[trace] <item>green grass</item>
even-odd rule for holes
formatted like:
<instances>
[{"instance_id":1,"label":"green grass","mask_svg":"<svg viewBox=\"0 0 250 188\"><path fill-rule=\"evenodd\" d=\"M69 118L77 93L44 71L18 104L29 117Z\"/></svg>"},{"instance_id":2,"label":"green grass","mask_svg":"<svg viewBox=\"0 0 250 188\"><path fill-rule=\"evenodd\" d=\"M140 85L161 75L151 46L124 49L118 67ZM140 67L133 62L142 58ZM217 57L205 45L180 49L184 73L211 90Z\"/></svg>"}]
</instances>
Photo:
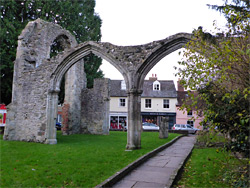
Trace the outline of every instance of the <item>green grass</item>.
<instances>
[{"instance_id":1,"label":"green grass","mask_svg":"<svg viewBox=\"0 0 250 188\"><path fill-rule=\"evenodd\" d=\"M214 188L231 187L229 183L225 180L231 177L226 177L226 172L230 171L232 167L236 168L238 161L233 157L229 155L229 153L217 148L205 148L201 149L194 149L192 153L191 157L186 164L184 168L184 171L182 175L180 180L176 186L181 188L184 187L212 187Z\"/></svg>"},{"instance_id":2,"label":"green grass","mask_svg":"<svg viewBox=\"0 0 250 188\"><path fill-rule=\"evenodd\" d=\"M177 134L169 134L169 139L158 139L159 133L153 132L142 132L142 149L131 151L125 151L127 135L125 132L110 132L110 135L78 135L62 136L59 131L57 136L58 144L54 145L49 145L36 143L32 143L13 141L3 141L1 136L0 142L1 150L1 158L0 177L1 175L0 187L94 187L109 177L141 156L166 143L179 135Z\"/></svg>"}]
</instances>

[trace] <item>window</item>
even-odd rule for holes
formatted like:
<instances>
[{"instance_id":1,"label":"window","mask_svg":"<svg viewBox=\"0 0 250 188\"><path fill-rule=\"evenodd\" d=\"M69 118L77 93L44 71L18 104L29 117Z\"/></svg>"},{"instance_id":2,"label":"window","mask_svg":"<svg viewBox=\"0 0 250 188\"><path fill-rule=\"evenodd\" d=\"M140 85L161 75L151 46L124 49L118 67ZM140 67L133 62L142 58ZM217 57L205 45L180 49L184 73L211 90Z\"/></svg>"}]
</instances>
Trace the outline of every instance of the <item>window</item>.
<instances>
[{"instance_id":1,"label":"window","mask_svg":"<svg viewBox=\"0 0 250 188\"><path fill-rule=\"evenodd\" d=\"M57 120L56 121L60 123L62 122L62 115L60 114L57 115Z\"/></svg>"},{"instance_id":2,"label":"window","mask_svg":"<svg viewBox=\"0 0 250 188\"><path fill-rule=\"evenodd\" d=\"M110 129L114 129L127 130L127 125L126 121L127 123L127 118L126 116L122 116L118 115L119 116L110 116Z\"/></svg>"},{"instance_id":3,"label":"window","mask_svg":"<svg viewBox=\"0 0 250 188\"><path fill-rule=\"evenodd\" d=\"M163 99L163 108L169 108L169 99Z\"/></svg>"},{"instance_id":4,"label":"window","mask_svg":"<svg viewBox=\"0 0 250 188\"><path fill-rule=\"evenodd\" d=\"M192 116L193 114L192 115L192 110L188 111L187 114L188 116Z\"/></svg>"},{"instance_id":5,"label":"window","mask_svg":"<svg viewBox=\"0 0 250 188\"><path fill-rule=\"evenodd\" d=\"M193 128L194 122L192 120L188 120L187 123L188 124L192 126Z\"/></svg>"},{"instance_id":6,"label":"window","mask_svg":"<svg viewBox=\"0 0 250 188\"><path fill-rule=\"evenodd\" d=\"M155 84L154 86L154 90L160 90L160 88L159 84Z\"/></svg>"},{"instance_id":7,"label":"window","mask_svg":"<svg viewBox=\"0 0 250 188\"><path fill-rule=\"evenodd\" d=\"M121 107L125 107L126 105L126 99L124 98L120 98L119 101L119 106Z\"/></svg>"},{"instance_id":8,"label":"window","mask_svg":"<svg viewBox=\"0 0 250 188\"><path fill-rule=\"evenodd\" d=\"M158 90L159 92L160 88L160 82L159 81L155 81L153 84L153 90Z\"/></svg>"},{"instance_id":9,"label":"window","mask_svg":"<svg viewBox=\"0 0 250 188\"><path fill-rule=\"evenodd\" d=\"M125 80L122 80L121 83L121 90L126 90L126 85Z\"/></svg>"},{"instance_id":10,"label":"window","mask_svg":"<svg viewBox=\"0 0 250 188\"><path fill-rule=\"evenodd\" d=\"M151 105L151 99L145 99L145 108L151 108L152 103Z\"/></svg>"}]
</instances>

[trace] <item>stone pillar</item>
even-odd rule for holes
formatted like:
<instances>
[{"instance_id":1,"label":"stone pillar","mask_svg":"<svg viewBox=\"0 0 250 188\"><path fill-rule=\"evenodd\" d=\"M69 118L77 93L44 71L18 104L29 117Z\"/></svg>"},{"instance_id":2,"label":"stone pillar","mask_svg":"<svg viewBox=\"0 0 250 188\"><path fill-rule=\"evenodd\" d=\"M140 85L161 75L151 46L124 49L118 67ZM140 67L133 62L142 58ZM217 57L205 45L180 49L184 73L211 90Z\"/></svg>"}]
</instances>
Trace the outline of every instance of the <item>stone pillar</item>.
<instances>
[{"instance_id":1,"label":"stone pillar","mask_svg":"<svg viewBox=\"0 0 250 188\"><path fill-rule=\"evenodd\" d=\"M159 132L159 138L168 138L168 134L169 122L169 117L161 117L160 120L159 129L160 127Z\"/></svg>"},{"instance_id":2,"label":"stone pillar","mask_svg":"<svg viewBox=\"0 0 250 188\"><path fill-rule=\"evenodd\" d=\"M81 95L82 89L86 87L86 75L84 71L84 63L83 59L81 59L69 69L65 76L65 91L64 106L63 110L63 114L67 114L67 120L63 119L63 127L62 131L64 135L71 134L77 134L81 133ZM67 124L64 123L67 122Z\"/></svg>"},{"instance_id":3,"label":"stone pillar","mask_svg":"<svg viewBox=\"0 0 250 188\"><path fill-rule=\"evenodd\" d=\"M142 91L134 90L130 90L127 92L128 98L128 121L127 140L127 144L126 149L129 150L140 149L141 147L141 132L142 128L141 121L141 97Z\"/></svg>"},{"instance_id":4,"label":"stone pillar","mask_svg":"<svg viewBox=\"0 0 250 188\"><path fill-rule=\"evenodd\" d=\"M58 96L59 90L56 91L50 91L48 96L47 107L47 124L45 132L45 139L46 137L45 143L48 144L57 144L56 133L56 126L55 128L57 115L58 101Z\"/></svg>"}]
</instances>

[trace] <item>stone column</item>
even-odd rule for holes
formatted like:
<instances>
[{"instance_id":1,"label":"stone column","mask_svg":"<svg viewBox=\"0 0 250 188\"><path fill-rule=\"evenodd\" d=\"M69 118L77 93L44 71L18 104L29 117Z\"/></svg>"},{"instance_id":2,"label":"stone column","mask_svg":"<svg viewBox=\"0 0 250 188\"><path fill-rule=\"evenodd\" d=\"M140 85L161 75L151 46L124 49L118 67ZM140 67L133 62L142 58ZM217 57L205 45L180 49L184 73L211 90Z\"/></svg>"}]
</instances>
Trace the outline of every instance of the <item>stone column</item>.
<instances>
[{"instance_id":1,"label":"stone column","mask_svg":"<svg viewBox=\"0 0 250 188\"><path fill-rule=\"evenodd\" d=\"M164 138L168 138L169 121L169 117L162 117L160 118L159 129L160 127L159 134L159 138L163 139Z\"/></svg>"},{"instance_id":2,"label":"stone column","mask_svg":"<svg viewBox=\"0 0 250 188\"><path fill-rule=\"evenodd\" d=\"M47 123L45 133L45 139L46 137L45 143L48 144L57 144L56 133L56 127L55 127L57 115L58 101L58 96L59 90L52 90L54 91L49 91L47 105Z\"/></svg>"},{"instance_id":3,"label":"stone column","mask_svg":"<svg viewBox=\"0 0 250 188\"><path fill-rule=\"evenodd\" d=\"M62 129L64 135L71 134L80 134L81 132L81 93L83 88L86 88L86 75L84 71L84 63L83 59L81 59L68 70L65 77L65 95L64 102L63 114L67 114L67 120L64 119L63 123L63 131ZM66 109L68 111L64 111ZM64 124L66 122L68 124Z\"/></svg>"},{"instance_id":4,"label":"stone column","mask_svg":"<svg viewBox=\"0 0 250 188\"><path fill-rule=\"evenodd\" d=\"M136 90L130 90L127 92L128 98L128 121L127 140L127 144L126 149L129 150L140 149L141 147L141 132L142 128L141 121L141 97L142 91Z\"/></svg>"}]
</instances>

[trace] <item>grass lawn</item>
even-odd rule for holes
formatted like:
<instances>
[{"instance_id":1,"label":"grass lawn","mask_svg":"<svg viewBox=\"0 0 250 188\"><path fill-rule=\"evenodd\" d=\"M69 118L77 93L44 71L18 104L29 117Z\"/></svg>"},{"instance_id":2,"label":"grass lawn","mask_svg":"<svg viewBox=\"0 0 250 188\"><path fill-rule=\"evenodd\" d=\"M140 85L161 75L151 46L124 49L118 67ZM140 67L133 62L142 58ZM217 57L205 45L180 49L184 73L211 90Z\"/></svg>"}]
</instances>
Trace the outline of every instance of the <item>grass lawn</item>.
<instances>
[{"instance_id":1,"label":"grass lawn","mask_svg":"<svg viewBox=\"0 0 250 188\"><path fill-rule=\"evenodd\" d=\"M0 187L93 187L97 185L119 170L126 166L141 156L166 143L179 135L180 134L169 134L169 139L158 139L159 133L155 132L142 132L142 149L131 151L125 151L127 136L126 132L110 132L110 135L78 135L62 136L59 131L57 136L58 144L54 145L49 145L36 143L32 143L13 141L3 141L2 135L0 141L1 152L0 165Z\"/></svg>"},{"instance_id":2,"label":"grass lawn","mask_svg":"<svg viewBox=\"0 0 250 188\"><path fill-rule=\"evenodd\" d=\"M175 187L183 188L186 187L209 187L218 188L231 187L229 183L224 180L228 178L232 178L230 174L230 177L225 176L227 172L232 170L232 168L237 168L238 160L233 157L229 155L229 153L217 148L207 148L199 149L197 148L193 150L191 157L186 164L184 168L184 171L180 180Z\"/></svg>"}]
</instances>

